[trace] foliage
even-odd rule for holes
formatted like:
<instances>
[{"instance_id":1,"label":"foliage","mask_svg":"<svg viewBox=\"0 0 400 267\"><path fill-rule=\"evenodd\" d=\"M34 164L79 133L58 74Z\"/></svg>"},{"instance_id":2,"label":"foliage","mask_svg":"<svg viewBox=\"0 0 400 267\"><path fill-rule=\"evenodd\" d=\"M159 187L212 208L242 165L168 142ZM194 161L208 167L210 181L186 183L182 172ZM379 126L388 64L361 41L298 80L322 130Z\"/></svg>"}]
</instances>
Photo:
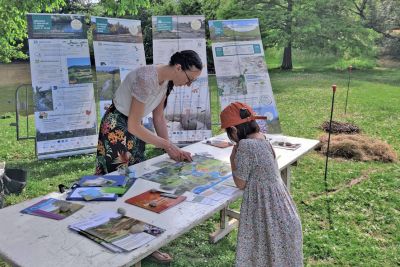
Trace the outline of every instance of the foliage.
<instances>
[{"instance_id":1,"label":"foliage","mask_svg":"<svg viewBox=\"0 0 400 267\"><path fill-rule=\"evenodd\" d=\"M258 17L260 20L263 42L265 47L283 47L287 45L288 41L292 41L293 47L311 51L318 51L321 53L331 52L339 56L348 56L373 55L370 48L374 46L374 40L376 36L367 29L355 18L350 9L351 2L344 0L303 0L294 2L292 14L289 14L287 10L287 1L268 0L258 1L237 1L229 0L223 5L219 11L218 16L226 18L235 18ZM291 31L288 32L285 27L287 15L292 17L292 24Z\"/></svg>"},{"instance_id":2,"label":"foliage","mask_svg":"<svg viewBox=\"0 0 400 267\"><path fill-rule=\"evenodd\" d=\"M377 0L373 1L363 0L353 0L353 5L352 12L358 16L363 26L374 31L380 35L381 37L378 44L382 49L381 54L400 59L400 4L398 0Z\"/></svg>"},{"instance_id":3,"label":"foliage","mask_svg":"<svg viewBox=\"0 0 400 267\"><path fill-rule=\"evenodd\" d=\"M57 13L60 8L65 5L65 0L43 0L29 1L7 0L0 0L0 62L9 62L13 59L22 58L28 58L24 53L19 50L24 46L23 42L27 36L27 30L26 13L56 12Z\"/></svg>"},{"instance_id":4,"label":"foliage","mask_svg":"<svg viewBox=\"0 0 400 267\"><path fill-rule=\"evenodd\" d=\"M119 17L127 15L134 15L138 14L138 13L142 7L149 8L150 6L150 1L148 0L117 0L119 1L113 0L101 0L99 5L101 5L105 8L107 15Z\"/></svg>"}]
</instances>

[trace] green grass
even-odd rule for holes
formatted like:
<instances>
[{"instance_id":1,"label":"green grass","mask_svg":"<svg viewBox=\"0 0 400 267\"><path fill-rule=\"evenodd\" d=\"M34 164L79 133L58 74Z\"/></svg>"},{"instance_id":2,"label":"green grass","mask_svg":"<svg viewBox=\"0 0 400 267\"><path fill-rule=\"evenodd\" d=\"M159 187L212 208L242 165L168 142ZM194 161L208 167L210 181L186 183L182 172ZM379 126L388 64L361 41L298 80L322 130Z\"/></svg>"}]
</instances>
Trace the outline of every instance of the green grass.
<instances>
[{"instance_id":1,"label":"green grass","mask_svg":"<svg viewBox=\"0 0 400 267\"><path fill-rule=\"evenodd\" d=\"M355 69L371 69L376 66L376 60L373 58L353 58L347 59L341 58L339 60L337 56L330 54L322 54L314 53L292 49L292 54L293 66L295 70L329 70L333 69L340 70L345 70L351 65ZM265 58L269 69L273 69L280 68L282 61L283 53L283 49L269 48L265 50Z\"/></svg>"},{"instance_id":2,"label":"green grass","mask_svg":"<svg viewBox=\"0 0 400 267\"><path fill-rule=\"evenodd\" d=\"M400 264L400 249L398 245L400 241L400 165L372 162L360 162L331 159L329 163L328 183L330 189L338 191L329 195L332 214L333 228L329 228L323 182L325 158L315 152L311 152L301 159L297 167L292 168L292 193L302 219L304 240L304 257L306 266L395 266ZM328 67L310 69L307 64L290 72L275 70L269 71L283 131L287 135L311 138L317 138L323 134L318 128L323 122L329 119L332 93L331 85L336 84L334 120L354 123L359 126L364 134L388 142L399 155L400 149L399 131L400 127L400 69L380 69L354 70L351 77L347 115L343 114L348 78L347 70L339 71L330 62L326 61ZM81 176L94 172L94 155L88 155L42 161L37 161L34 156L33 141L15 141L15 129L9 126L15 119L14 114L9 114L13 117L0 120L0 132L2 143L0 150L0 160L6 160L9 167L24 167L29 170L29 182L27 188L20 196L7 196L7 204L11 205L56 190L59 183L69 184ZM173 266L233 266L236 244L236 230L217 244L208 244L208 234L215 230L214 225L218 220L218 214L162 248L174 256ZM218 122L218 103L215 92L215 77L210 76L210 85L212 89L213 122ZM350 181L363 175L368 178L359 184L349 187L343 187ZM150 147L147 152L148 158L161 154L159 150ZM145 260L142 266L162 266ZM240 207L240 200L231 206L237 209ZM214 125L213 132L217 132L219 127ZM268 67L274 66L272 61Z\"/></svg>"}]
</instances>

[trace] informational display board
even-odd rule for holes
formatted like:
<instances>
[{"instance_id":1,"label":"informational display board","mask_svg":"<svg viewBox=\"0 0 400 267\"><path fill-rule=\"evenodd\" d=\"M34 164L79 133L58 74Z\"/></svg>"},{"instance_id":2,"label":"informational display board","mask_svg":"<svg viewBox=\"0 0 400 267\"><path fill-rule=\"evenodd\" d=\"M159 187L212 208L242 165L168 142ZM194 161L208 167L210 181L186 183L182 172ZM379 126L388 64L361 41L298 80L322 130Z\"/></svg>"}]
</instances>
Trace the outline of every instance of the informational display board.
<instances>
[{"instance_id":1,"label":"informational display board","mask_svg":"<svg viewBox=\"0 0 400 267\"><path fill-rule=\"evenodd\" d=\"M264 57L264 52L259 27L258 19L240 19L238 20L225 20L209 21L210 36L212 43L212 49L218 88L220 98L221 110L232 102L238 101L246 103L252 107L259 115L264 115L269 118L265 121L258 121L263 132L274 133L281 133L279 118L268 72Z\"/></svg>"},{"instance_id":2,"label":"informational display board","mask_svg":"<svg viewBox=\"0 0 400 267\"><path fill-rule=\"evenodd\" d=\"M37 154L39 159L95 152L97 143L97 119L88 42L84 16L68 14L27 14L28 25L29 49L32 83L35 107L35 118L37 149Z\"/></svg>"},{"instance_id":3,"label":"informational display board","mask_svg":"<svg viewBox=\"0 0 400 267\"><path fill-rule=\"evenodd\" d=\"M206 61L205 16L152 16L153 36L153 64L168 64L172 55L177 51L188 50L193 50L198 53L203 63L203 69L201 74L198 79L189 86L183 86L175 87L168 99L168 104L165 111L170 140L175 143L184 143L198 141L211 137L211 123L210 100Z\"/></svg>"},{"instance_id":4,"label":"informational display board","mask_svg":"<svg viewBox=\"0 0 400 267\"><path fill-rule=\"evenodd\" d=\"M102 117L111 103L115 91L128 73L138 67L146 65L141 26L141 22L138 20L118 19L114 18L96 17L92 16L91 21L93 32L93 44L96 68L97 88L100 101L100 113Z\"/></svg>"}]
</instances>

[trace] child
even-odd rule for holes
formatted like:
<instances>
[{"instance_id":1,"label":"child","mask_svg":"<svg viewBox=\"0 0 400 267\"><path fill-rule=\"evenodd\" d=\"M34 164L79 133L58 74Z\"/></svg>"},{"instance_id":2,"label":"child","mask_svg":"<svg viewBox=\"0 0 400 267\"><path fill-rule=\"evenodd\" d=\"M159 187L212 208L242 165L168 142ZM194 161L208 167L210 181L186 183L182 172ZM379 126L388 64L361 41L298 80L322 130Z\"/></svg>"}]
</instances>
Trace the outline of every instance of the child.
<instances>
[{"instance_id":1,"label":"child","mask_svg":"<svg viewBox=\"0 0 400 267\"><path fill-rule=\"evenodd\" d=\"M229 138L236 143L230 157L234 182L238 188L244 190L243 198L241 207L236 256L236 266L244 267L251 266L285 266L290 267L303 266L302 241L302 233L301 222L294 203L282 181L273 149L263 134L259 132L259 127L255 119L266 119L266 117L256 116L252 108L238 101L227 106L220 114L221 122L221 128L225 129Z\"/></svg>"}]
</instances>

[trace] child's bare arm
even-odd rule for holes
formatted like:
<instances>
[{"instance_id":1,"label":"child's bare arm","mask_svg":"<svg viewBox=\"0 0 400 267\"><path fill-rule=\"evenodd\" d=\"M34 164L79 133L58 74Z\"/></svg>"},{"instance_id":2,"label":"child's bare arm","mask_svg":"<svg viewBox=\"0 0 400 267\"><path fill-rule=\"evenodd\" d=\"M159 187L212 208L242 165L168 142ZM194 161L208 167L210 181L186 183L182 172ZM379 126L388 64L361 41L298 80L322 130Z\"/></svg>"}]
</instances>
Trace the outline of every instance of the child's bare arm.
<instances>
[{"instance_id":1,"label":"child's bare arm","mask_svg":"<svg viewBox=\"0 0 400 267\"><path fill-rule=\"evenodd\" d=\"M235 163L235 157L237 150L237 145L235 145L232 150L231 156L230 157L231 167L233 179L235 184L239 189L244 190L244 189L246 185L246 181L241 179L235 175L233 173L236 171L237 167Z\"/></svg>"},{"instance_id":2,"label":"child's bare arm","mask_svg":"<svg viewBox=\"0 0 400 267\"><path fill-rule=\"evenodd\" d=\"M233 174L233 179L236 186L238 188L241 190L244 190L246 186L246 181L243 180L239 178L234 175Z\"/></svg>"}]
</instances>

